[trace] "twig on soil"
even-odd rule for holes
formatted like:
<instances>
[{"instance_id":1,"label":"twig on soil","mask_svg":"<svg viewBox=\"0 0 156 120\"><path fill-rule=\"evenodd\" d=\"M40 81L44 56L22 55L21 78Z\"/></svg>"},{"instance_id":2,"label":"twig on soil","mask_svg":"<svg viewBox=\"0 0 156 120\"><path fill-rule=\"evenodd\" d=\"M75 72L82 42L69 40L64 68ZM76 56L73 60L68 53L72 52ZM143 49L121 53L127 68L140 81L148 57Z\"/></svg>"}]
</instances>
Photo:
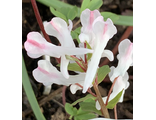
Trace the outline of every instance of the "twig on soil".
<instances>
[{"instance_id":1,"label":"twig on soil","mask_svg":"<svg viewBox=\"0 0 156 120\"><path fill-rule=\"evenodd\" d=\"M65 94L67 86L63 86L62 93L62 102L64 106L66 102L66 98Z\"/></svg>"},{"instance_id":2,"label":"twig on soil","mask_svg":"<svg viewBox=\"0 0 156 120\"><path fill-rule=\"evenodd\" d=\"M73 29L81 22L80 19L74 24Z\"/></svg>"},{"instance_id":3,"label":"twig on soil","mask_svg":"<svg viewBox=\"0 0 156 120\"><path fill-rule=\"evenodd\" d=\"M115 57L116 53L117 55L118 50L118 46L121 41L127 38L128 38L131 33L133 29L133 26L129 26L124 33L116 45L113 49L112 51ZM106 58L99 66L101 67L101 66L109 64L110 61Z\"/></svg>"},{"instance_id":4,"label":"twig on soil","mask_svg":"<svg viewBox=\"0 0 156 120\"><path fill-rule=\"evenodd\" d=\"M45 97L38 102L40 107L46 103L47 102L51 100L55 100L53 98L57 95L61 93L62 92L62 88L64 87L61 87L55 91L51 93L46 97ZM32 111L32 109L28 109L23 112L25 116L31 113Z\"/></svg>"},{"instance_id":5,"label":"twig on soil","mask_svg":"<svg viewBox=\"0 0 156 120\"><path fill-rule=\"evenodd\" d=\"M53 101L63 108L64 108L64 105L57 101L58 100L52 99L52 101Z\"/></svg>"}]
</instances>

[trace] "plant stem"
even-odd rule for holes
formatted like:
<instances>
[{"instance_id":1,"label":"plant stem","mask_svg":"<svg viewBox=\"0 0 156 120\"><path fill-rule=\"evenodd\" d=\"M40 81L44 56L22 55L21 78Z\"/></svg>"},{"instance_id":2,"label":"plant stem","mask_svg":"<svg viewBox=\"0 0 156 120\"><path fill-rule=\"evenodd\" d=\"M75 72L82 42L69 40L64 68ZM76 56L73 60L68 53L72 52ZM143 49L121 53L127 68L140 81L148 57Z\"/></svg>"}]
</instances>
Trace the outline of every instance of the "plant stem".
<instances>
[{"instance_id":1,"label":"plant stem","mask_svg":"<svg viewBox=\"0 0 156 120\"><path fill-rule=\"evenodd\" d=\"M98 97L91 91L90 87L87 91L88 92L95 97ZM83 89L83 85L82 87L81 85L77 83L74 85L77 85Z\"/></svg>"},{"instance_id":2,"label":"plant stem","mask_svg":"<svg viewBox=\"0 0 156 120\"><path fill-rule=\"evenodd\" d=\"M117 120L117 103L114 108L114 115L116 120Z\"/></svg>"},{"instance_id":3,"label":"plant stem","mask_svg":"<svg viewBox=\"0 0 156 120\"><path fill-rule=\"evenodd\" d=\"M93 86L97 96L97 99L101 107L101 109L102 113L105 118L110 118L108 111L103 101L100 93L97 85L99 85L95 83L97 82L94 82ZM96 78L97 80L97 77ZM95 81L96 81L96 80L95 79Z\"/></svg>"},{"instance_id":4,"label":"plant stem","mask_svg":"<svg viewBox=\"0 0 156 120\"><path fill-rule=\"evenodd\" d=\"M118 77L117 76L114 80L112 85L109 91L108 96L106 102L106 106L108 103L109 98L114 86L116 81Z\"/></svg>"},{"instance_id":5,"label":"plant stem","mask_svg":"<svg viewBox=\"0 0 156 120\"><path fill-rule=\"evenodd\" d=\"M46 33L44 29L43 23L41 17L40 18L40 13L39 13L37 5L35 0L31 0L31 1L35 15L40 28L46 40L51 43L51 41L49 37Z\"/></svg>"}]
</instances>

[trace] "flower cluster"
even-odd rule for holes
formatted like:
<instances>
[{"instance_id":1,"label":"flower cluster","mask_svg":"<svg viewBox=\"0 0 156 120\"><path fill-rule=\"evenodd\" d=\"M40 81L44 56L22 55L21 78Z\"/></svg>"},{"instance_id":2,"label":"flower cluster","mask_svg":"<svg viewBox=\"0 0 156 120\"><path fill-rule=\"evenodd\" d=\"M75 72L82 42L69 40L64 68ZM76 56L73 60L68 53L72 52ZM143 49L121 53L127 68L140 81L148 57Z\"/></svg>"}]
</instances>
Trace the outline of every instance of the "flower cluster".
<instances>
[{"instance_id":1,"label":"flower cluster","mask_svg":"<svg viewBox=\"0 0 156 120\"><path fill-rule=\"evenodd\" d=\"M70 89L73 94L79 89L82 89L76 83L83 86L83 94L92 86L92 83L96 75L98 67L101 57L107 57L111 61L113 61L114 57L112 52L110 50L106 50L105 48L108 42L117 32L117 30L113 23L109 17L105 22L103 17L98 10L90 11L89 9L85 9L81 14L80 18L82 26L81 31L79 37L81 44L85 44L86 42L90 45L91 49L84 48L80 47L80 48L76 47L71 36L71 32L73 25L71 20L69 20L69 27L64 20L58 17L54 17L50 22L44 22L44 26L45 30L48 35L56 37L62 46L58 46L48 42L45 39L40 33L36 32L31 32L27 35L27 39L24 45L26 50L29 57L33 58L37 58L44 55L47 55L52 57L61 58L60 71L59 71L47 60L38 60L38 67L33 71L33 75L36 80L37 81L44 84L46 86L52 85L54 83L60 85L64 85L68 86L71 85ZM124 90L120 99L119 102L123 102L123 96L125 89L127 89L129 85L128 78L128 73L126 72L131 65L132 67L133 44L128 39L124 39L119 45L119 53L117 57L119 61L118 66L115 68L114 66L110 67L111 71L109 74L110 80L113 82L116 77L117 80L114 86L113 91L110 97L109 101L113 99L123 88ZM69 75L68 70L68 65L70 60L66 58L66 55L83 55L91 52L92 56L91 59L87 62L88 69L87 67L86 73L80 73L77 75ZM101 109L99 104L97 101L96 105L97 109ZM103 100L106 101L107 97L104 97Z\"/></svg>"}]
</instances>

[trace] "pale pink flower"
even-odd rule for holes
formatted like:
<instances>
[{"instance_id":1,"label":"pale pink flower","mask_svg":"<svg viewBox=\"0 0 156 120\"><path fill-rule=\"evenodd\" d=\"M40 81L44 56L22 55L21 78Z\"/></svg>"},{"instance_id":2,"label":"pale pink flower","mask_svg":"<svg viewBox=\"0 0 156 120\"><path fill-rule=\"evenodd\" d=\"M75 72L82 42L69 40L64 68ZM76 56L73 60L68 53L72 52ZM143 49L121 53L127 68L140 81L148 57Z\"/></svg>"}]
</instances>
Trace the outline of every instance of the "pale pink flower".
<instances>
[{"instance_id":1,"label":"pale pink flower","mask_svg":"<svg viewBox=\"0 0 156 120\"><path fill-rule=\"evenodd\" d=\"M63 85L70 86L68 85L78 83L84 81L85 75L85 73L84 73L77 75L69 75L69 79L67 79L63 76L61 72L56 69L49 61L45 60L39 60L38 62L38 66L37 68L33 70L33 75L36 81L40 82L41 83L46 86L52 85L54 83L59 85Z\"/></svg>"},{"instance_id":2,"label":"pale pink flower","mask_svg":"<svg viewBox=\"0 0 156 120\"><path fill-rule=\"evenodd\" d=\"M43 55L48 55L53 57L57 57L57 58L61 57L61 63L60 67L61 71L65 78L69 78L69 75L67 69L69 62L68 58L67 60L65 56L66 55L80 55L93 52L93 50L91 50L83 48L76 48L72 38L70 34L70 32L72 28L72 23L69 19L69 26L67 26L67 24L63 19L56 17L49 22L44 22L44 26L47 33L50 35L54 36L60 41L61 45L62 46L57 46L48 42L37 32L30 32L27 36L27 40L24 45L28 55L29 56L33 58L37 58Z\"/></svg>"},{"instance_id":3,"label":"pale pink flower","mask_svg":"<svg viewBox=\"0 0 156 120\"><path fill-rule=\"evenodd\" d=\"M114 26L112 20L108 18L105 23L102 16L101 17L98 11L91 11L87 9L86 10L82 12L81 17L81 21L83 26L81 30L82 33L80 37L80 39L83 43L85 41L87 37L85 36L88 36L88 40L87 40L91 46L94 51L92 55L91 61L89 62L88 67L86 74L86 76L84 84L83 92L84 94L92 83L96 73L98 66L100 60L103 55L103 57L107 57L111 60L113 60L114 59L113 54L112 52L108 50L104 50L105 46L106 48L107 43L113 36L113 35L117 33L116 27ZM82 17L85 16L87 17ZM83 15L84 14L86 15Z\"/></svg>"},{"instance_id":4,"label":"pale pink flower","mask_svg":"<svg viewBox=\"0 0 156 120\"><path fill-rule=\"evenodd\" d=\"M124 76L119 76L116 81L113 88L113 91L110 95L108 102L110 101L117 96L117 94L123 90L122 94L118 102L123 102L123 99L125 91L129 86L129 82L128 81L129 77L127 72L125 72ZM110 77L112 73L113 75L115 67L113 66L109 69L111 69L111 73L110 71L109 75ZM98 101L96 103L96 107L99 111L101 108L101 107ZM105 104L106 102L107 96L102 98ZM113 81L111 79L112 84L113 83L114 79Z\"/></svg>"},{"instance_id":5,"label":"pale pink flower","mask_svg":"<svg viewBox=\"0 0 156 120\"><path fill-rule=\"evenodd\" d=\"M122 94L118 102L123 102L123 99L125 91L129 86L129 82L128 81L129 77L127 71L130 66L132 66L133 62L133 43L128 39L124 39L126 40L121 41L118 47L119 54L117 55L118 61L119 59L118 66L116 68L113 66L109 69L111 69L111 72L109 74L110 79L112 82L113 84L114 79L117 78L117 79L113 88L113 92L111 94L108 102L112 100L117 94L123 90ZM101 108L97 100L96 104L96 108L99 110ZM103 98L104 103L106 102L107 96Z\"/></svg>"},{"instance_id":6,"label":"pale pink flower","mask_svg":"<svg viewBox=\"0 0 156 120\"><path fill-rule=\"evenodd\" d=\"M121 41L118 47L119 54L117 55L118 61L119 59L118 65L114 70L114 71L110 77L110 81L111 80L113 81L116 77L121 76L123 76L125 73L129 68L129 67L133 65L133 43L130 43L132 42L128 39L124 39L126 40Z\"/></svg>"}]
</instances>

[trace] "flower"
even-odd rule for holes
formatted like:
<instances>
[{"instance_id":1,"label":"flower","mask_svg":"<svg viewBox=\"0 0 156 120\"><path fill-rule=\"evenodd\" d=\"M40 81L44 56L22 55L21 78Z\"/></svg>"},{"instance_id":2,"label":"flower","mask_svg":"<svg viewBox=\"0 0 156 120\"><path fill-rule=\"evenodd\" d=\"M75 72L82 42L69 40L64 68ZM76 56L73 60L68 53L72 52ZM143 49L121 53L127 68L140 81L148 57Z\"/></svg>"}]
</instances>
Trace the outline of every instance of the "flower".
<instances>
[{"instance_id":1,"label":"flower","mask_svg":"<svg viewBox=\"0 0 156 120\"><path fill-rule=\"evenodd\" d=\"M117 33L116 27L114 26L112 20L108 18L105 23L103 19L103 18L97 10L91 11L88 9L87 9L83 11L81 15L81 22L83 27L82 27L80 36L79 37L82 43L83 42L86 40L91 46L94 51L92 55L91 60L88 65L88 69L87 70L84 84L83 93L85 93L89 87L91 85L94 78L95 77L98 66L100 60L102 55L109 58L111 60L113 60L113 54L112 52L108 50L104 50L108 41L113 37L113 35ZM89 18L87 17L88 15L89 17Z\"/></svg>"},{"instance_id":2,"label":"flower","mask_svg":"<svg viewBox=\"0 0 156 120\"><path fill-rule=\"evenodd\" d=\"M118 65L114 70L114 71L110 77L110 80L113 81L116 77L120 76L124 76L125 72L127 71L129 67L133 65L133 43L130 43L132 42L128 39L124 39L126 40L121 41L118 47L119 54L117 56L118 61L119 59Z\"/></svg>"},{"instance_id":3,"label":"flower","mask_svg":"<svg viewBox=\"0 0 156 120\"><path fill-rule=\"evenodd\" d=\"M53 84L54 83L59 85L63 85L70 86L68 85L78 83L84 81L85 75L85 73L84 73L77 75L71 75L70 74L69 79L66 79L62 74L62 73L57 70L49 61L45 60L39 60L38 62L38 66L37 68L32 71L34 72L32 72L34 77L37 82L41 83L45 86L48 86Z\"/></svg>"},{"instance_id":4,"label":"flower","mask_svg":"<svg viewBox=\"0 0 156 120\"><path fill-rule=\"evenodd\" d=\"M130 66L132 66L133 62L133 43L128 39L124 39L126 40L121 41L118 47L119 54L117 55L118 61L119 59L118 66L116 68L113 66L109 69L111 69L111 72L109 74L110 79L112 82L113 84L114 79L117 78L117 79L113 88L113 92L112 92L108 101L108 102L112 100L117 94L123 90L122 94L118 102L123 102L123 98L125 91L129 86L129 82L128 81L129 77L127 71ZM98 102L97 100L96 105L96 107L98 110L102 108L101 107ZM105 97L103 97L104 104L106 102L107 96Z\"/></svg>"},{"instance_id":5,"label":"flower","mask_svg":"<svg viewBox=\"0 0 156 120\"><path fill-rule=\"evenodd\" d=\"M116 81L113 88L113 91L110 95L108 102L110 101L117 96L117 94L123 90L122 94L118 102L123 102L123 99L125 91L129 86L129 82L128 81L129 77L127 72L125 72L124 76L119 76ZM109 74L109 78L114 72L115 67L113 66L109 69L111 69L111 71ZM96 103L96 107L99 111L101 109L101 105L100 107L98 100ZM102 98L105 104L106 102L107 96ZM113 83L114 79L113 81L111 79L112 84Z\"/></svg>"},{"instance_id":6,"label":"flower","mask_svg":"<svg viewBox=\"0 0 156 120\"><path fill-rule=\"evenodd\" d=\"M72 38L70 34L70 32L72 28L72 23L70 19L69 22L69 27L68 27L66 22L63 19L57 17L53 18L50 22L45 22L44 24L45 30L48 35L54 36L60 41L61 45L61 46L66 47L75 48L75 45ZM67 69L68 63L69 65L69 60L66 59L65 55L62 55L61 58L61 64L60 68L63 75L67 78L69 78L69 75ZM75 54L76 56L76 53Z\"/></svg>"},{"instance_id":7,"label":"flower","mask_svg":"<svg viewBox=\"0 0 156 120\"><path fill-rule=\"evenodd\" d=\"M69 22L70 24L68 28L66 23L63 19L56 17L49 22L44 22L44 26L47 33L56 37L60 41L61 45L62 46L57 46L53 44L48 42L44 39L40 33L36 32L30 32L27 36L27 40L24 44L25 48L27 51L28 56L32 58L37 58L43 55L48 55L53 57L57 57L57 58L61 57L61 66L60 66L62 74L63 74L65 78L69 78L69 73L68 75L67 67L69 63L69 61L70 60L66 59L65 55L80 55L93 52L94 51L89 49L83 48L76 48L72 38L70 34L70 30L72 29L72 23L69 19Z\"/></svg>"}]
</instances>

